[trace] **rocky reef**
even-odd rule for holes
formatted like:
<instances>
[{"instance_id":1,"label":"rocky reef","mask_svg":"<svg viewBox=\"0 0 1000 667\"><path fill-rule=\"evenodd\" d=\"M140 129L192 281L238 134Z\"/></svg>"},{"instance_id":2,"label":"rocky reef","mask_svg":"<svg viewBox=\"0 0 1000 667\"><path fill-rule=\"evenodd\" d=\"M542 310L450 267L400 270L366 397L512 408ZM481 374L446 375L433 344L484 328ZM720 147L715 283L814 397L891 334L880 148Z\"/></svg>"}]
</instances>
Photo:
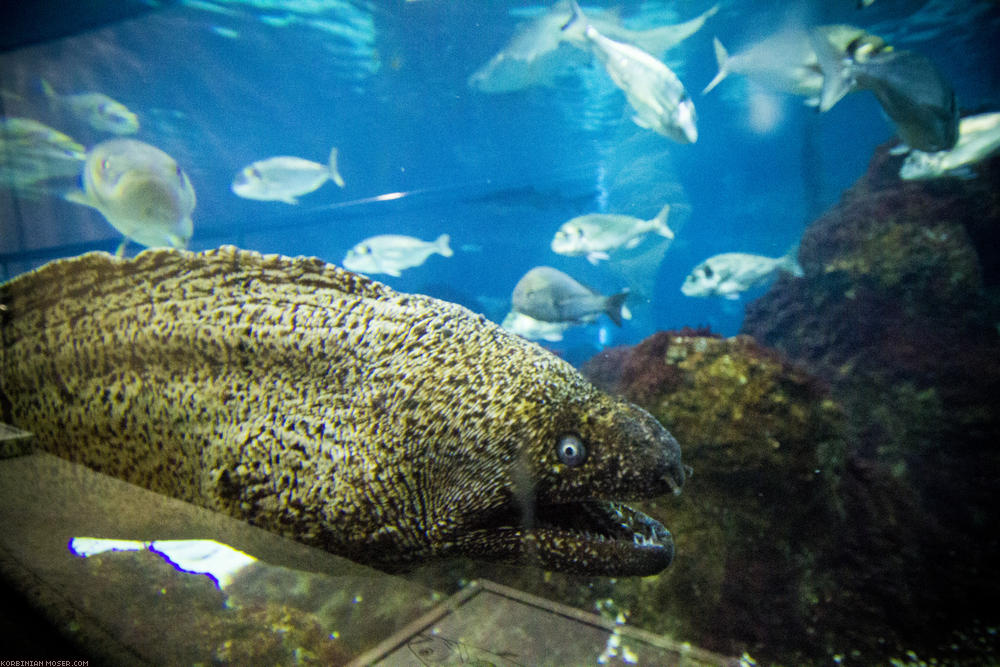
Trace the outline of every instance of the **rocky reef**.
<instances>
[{"instance_id":1,"label":"rocky reef","mask_svg":"<svg viewBox=\"0 0 1000 667\"><path fill-rule=\"evenodd\" d=\"M840 541L821 560L822 571L839 582L818 613L830 641L870 656L891 654L899 648L950 663L987 664L983 636L995 651L999 586L995 564L1000 561L1000 520L994 508L1000 461L1000 414L995 407L1000 383L1000 308L1000 157L978 165L976 178L907 182L898 179L900 159L880 147L865 174L836 205L810 226L801 241L799 259L806 277L780 279L768 293L748 307L743 332L788 356L830 385L831 395L844 409L847 447L838 487Z\"/></svg>"},{"instance_id":2,"label":"rocky reef","mask_svg":"<svg viewBox=\"0 0 1000 667\"><path fill-rule=\"evenodd\" d=\"M994 664L998 654L1000 519L993 508L1000 469L1000 417L995 398L1000 392L1000 157L979 165L977 178L906 182L897 177L901 160L884 146L875 153L866 174L803 234L798 255L805 277L783 276L763 297L748 306L742 336L722 341L702 331L657 334L630 349L608 350L584 368L595 382L646 407L683 442L685 461L696 469L680 505L667 499L649 509L677 532L678 558L668 573L638 582L631 610L634 622L725 652L748 651L759 659L789 664L835 660L862 665L897 659L955 664Z\"/></svg>"},{"instance_id":3,"label":"rocky reef","mask_svg":"<svg viewBox=\"0 0 1000 667\"><path fill-rule=\"evenodd\" d=\"M803 659L815 644L814 611L826 582L815 572L816 560L839 539L831 529L838 521L837 489L845 451L843 415L824 384L774 351L760 345L747 335L723 340L704 331L659 332L634 347L607 350L590 361L583 369L595 382L646 407L684 443L684 457L695 470L682 496L651 503L644 509L664 519L677 536L678 554L674 565L660 576L617 584L616 599L629 607L633 623L726 653Z\"/></svg>"},{"instance_id":4,"label":"rocky reef","mask_svg":"<svg viewBox=\"0 0 1000 667\"><path fill-rule=\"evenodd\" d=\"M748 308L742 336L722 341L704 331L660 332L632 348L605 351L584 368L595 382L646 407L683 442L685 459L696 471L679 503L669 498L648 508L677 532L678 558L664 575L616 587L619 601L629 600L633 622L724 652L747 651L764 662L869 664L889 661L992 665L998 656L1000 520L993 507L1000 470L1000 412L995 409L1000 380L1000 157L979 165L977 178L905 183L897 177L901 160L884 146L875 153L866 174L830 210L810 225L801 241L799 257L805 277L785 276Z\"/></svg>"},{"instance_id":5,"label":"rocky reef","mask_svg":"<svg viewBox=\"0 0 1000 667\"><path fill-rule=\"evenodd\" d=\"M995 664L1000 651L998 513L992 508L1000 472L1000 413L995 406L1000 390L1000 159L981 164L977 179L904 182L898 178L900 159L881 147L866 174L806 231L799 249L804 278L782 277L763 297L749 305L742 334L725 340L706 330L659 332L633 347L608 348L581 369L596 385L634 401L654 414L682 443L685 462L694 469L682 495L649 502L641 509L663 521L676 536L675 564L657 577L614 580L573 577L508 566L461 563L422 572L436 589L452 590L458 578L485 577L598 612L726 654L750 653L761 664Z\"/></svg>"}]
</instances>

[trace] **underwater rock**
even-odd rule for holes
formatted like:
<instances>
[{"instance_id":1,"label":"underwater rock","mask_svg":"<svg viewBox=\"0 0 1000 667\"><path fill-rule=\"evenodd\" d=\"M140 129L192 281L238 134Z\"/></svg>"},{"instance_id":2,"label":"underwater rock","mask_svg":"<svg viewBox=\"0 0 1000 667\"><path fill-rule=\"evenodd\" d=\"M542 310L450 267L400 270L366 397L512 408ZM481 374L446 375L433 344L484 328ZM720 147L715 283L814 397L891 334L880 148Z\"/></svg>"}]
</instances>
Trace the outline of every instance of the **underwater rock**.
<instances>
[{"instance_id":1,"label":"underwater rock","mask_svg":"<svg viewBox=\"0 0 1000 667\"><path fill-rule=\"evenodd\" d=\"M815 594L803 595L817 585L811 566L836 538L829 530L837 511L836 491L844 450L842 414L823 383L783 357L746 336L725 339L698 331L656 333L624 353L616 348L599 355L586 364L583 371L607 390L628 396L686 439L685 461L694 468L687 493L669 509L655 500L645 506L655 516L667 511L678 530L678 553L671 573L630 583L619 582L617 596L622 599L623 583L634 590L631 619L641 627L670 634L718 651L787 660L811 652ZM622 369L618 378L609 383L608 361Z\"/></svg>"},{"instance_id":2,"label":"underwater rock","mask_svg":"<svg viewBox=\"0 0 1000 667\"><path fill-rule=\"evenodd\" d=\"M1000 620L995 604L1000 588L993 565L1000 560L1000 522L995 511L995 487L1000 465L1000 417L994 407L1000 382L1000 252L1000 158L979 164L977 178L909 182L898 179L899 161L884 145L876 152L865 175L833 207L810 226L801 241L799 258L806 277L776 281L769 292L748 307L743 332L784 352L830 384L832 395L845 408L849 447L838 489L844 517L836 527L842 539L820 564L842 582L840 588L824 603L820 621L833 639L870 657L913 650L922 657L961 660L969 646L949 639L954 631Z\"/></svg>"}]
</instances>

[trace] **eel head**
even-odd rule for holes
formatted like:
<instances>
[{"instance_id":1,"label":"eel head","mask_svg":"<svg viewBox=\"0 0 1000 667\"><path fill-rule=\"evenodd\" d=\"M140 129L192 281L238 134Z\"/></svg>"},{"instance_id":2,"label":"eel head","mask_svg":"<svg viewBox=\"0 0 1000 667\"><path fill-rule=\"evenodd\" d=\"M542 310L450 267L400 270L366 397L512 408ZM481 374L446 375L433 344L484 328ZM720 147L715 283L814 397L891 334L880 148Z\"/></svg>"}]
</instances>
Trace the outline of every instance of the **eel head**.
<instances>
[{"instance_id":1,"label":"eel head","mask_svg":"<svg viewBox=\"0 0 1000 667\"><path fill-rule=\"evenodd\" d=\"M454 482L445 486L447 512L437 513L439 520L428 532L439 555L456 555L526 564L569 573L610 576L646 576L660 572L672 562L675 550L671 533L659 522L623 502L680 492L686 475L677 441L652 415L631 403L610 397L589 385L574 373L566 382L572 389L560 396L559 383L541 383L492 423L489 442L477 443L473 451L494 451L493 462L504 461L503 470L474 470L453 459L448 474ZM465 488L460 507L456 501L455 488Z\"/></svg>"}]
</instances>

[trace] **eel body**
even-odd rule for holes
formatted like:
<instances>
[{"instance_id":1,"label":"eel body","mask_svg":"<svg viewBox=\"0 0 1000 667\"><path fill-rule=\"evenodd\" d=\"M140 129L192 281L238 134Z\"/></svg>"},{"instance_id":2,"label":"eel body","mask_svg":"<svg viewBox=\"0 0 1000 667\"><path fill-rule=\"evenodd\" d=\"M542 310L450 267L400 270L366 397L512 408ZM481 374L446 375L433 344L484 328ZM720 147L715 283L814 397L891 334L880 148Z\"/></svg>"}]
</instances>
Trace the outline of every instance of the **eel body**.
<instances>
[{"instance_id":1,"label":"eel body","mask_svg":"<svg viewBox=\"0 0 1000 667\"><path fill-rule=\"evenodd\" d=\"M460 306L424 296L399 293L379 283L315 259L265 255L224 247L198 254L172 249L147 250L130 261L99 252L53 262L0 285L0 419L33 432L43 449L146 488L235 516L270 530L386 570L401 569L427 559L458 556L528 563L556 570L606 575L648 575L662 570L673 559L673 540L663 525L620 502L679 491L685 478L678 443L653 417L636 406L598 391L562 360Z\"/></svg>"}]
</instances>

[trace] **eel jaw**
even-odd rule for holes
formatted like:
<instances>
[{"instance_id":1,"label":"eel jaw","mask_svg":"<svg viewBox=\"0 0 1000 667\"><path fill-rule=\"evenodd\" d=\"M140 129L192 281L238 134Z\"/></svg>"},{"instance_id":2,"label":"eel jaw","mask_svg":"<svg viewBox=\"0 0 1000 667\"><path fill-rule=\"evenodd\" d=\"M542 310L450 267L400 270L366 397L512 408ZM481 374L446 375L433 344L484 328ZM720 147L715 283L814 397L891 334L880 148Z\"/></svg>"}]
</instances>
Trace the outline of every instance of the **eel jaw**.
<instances>
[{"instance_id":1,"label":"eel jaw","mask_svg":"<svg viewBox=\"0 0 1000 667\"><path fill-rule=\"evenodd\" d=\"M491 560L502 560L580 575L617 576L647 576L659 573L671 564L674 554L674 544L670 532L658 521L622 503L594 500L534 506L533 513L506 512L503 517L494 516L483 528L468 532L457 546L464 555Z\"/></svg>"}]
</instances>

